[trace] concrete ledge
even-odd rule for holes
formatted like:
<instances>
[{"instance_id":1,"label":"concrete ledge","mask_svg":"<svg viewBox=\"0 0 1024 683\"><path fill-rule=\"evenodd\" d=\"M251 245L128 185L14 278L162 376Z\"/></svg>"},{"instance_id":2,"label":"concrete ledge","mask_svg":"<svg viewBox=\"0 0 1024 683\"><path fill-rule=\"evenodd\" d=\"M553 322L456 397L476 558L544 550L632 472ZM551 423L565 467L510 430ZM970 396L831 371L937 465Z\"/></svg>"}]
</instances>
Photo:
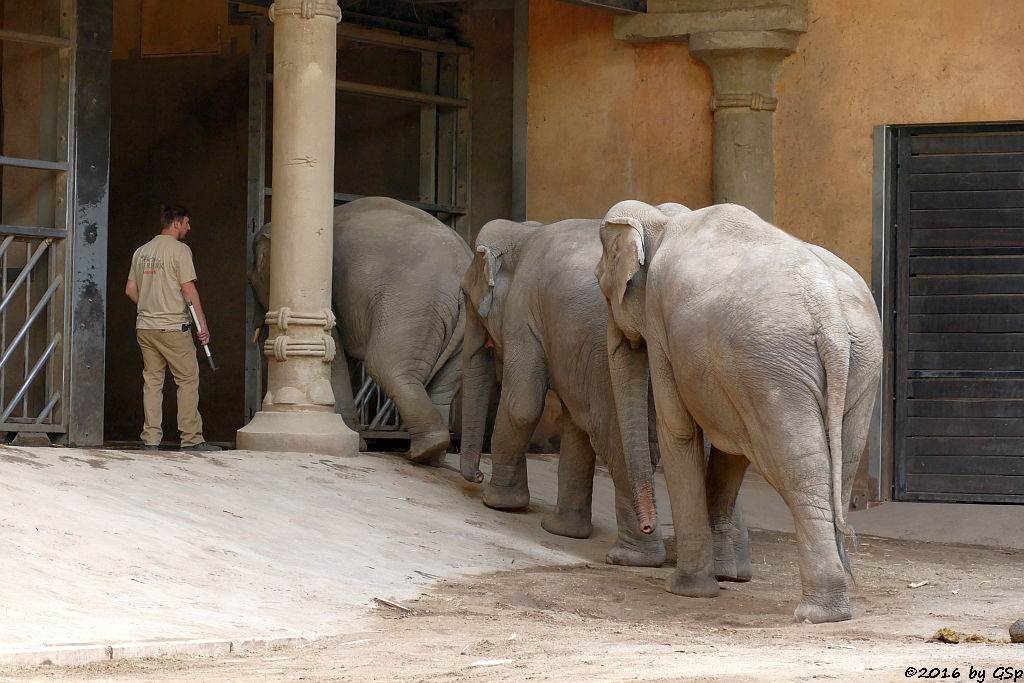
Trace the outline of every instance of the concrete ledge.
<instances>
[{"instance_id":1,"label":"concrete ledge","mask_svg":"<svg viewBox=\"0 0 1024 683\"><path fill-rule=\"evenodd\" d=\"M104 645L92 645L90 646L59 646L35 649L15 650L0 650L0 667L6 668L46 666L71 666L88 664L111 659L111 647Z\"/></svg>"},{"instance_id":2,"label":"concrete ledge","mask_svg":"<svg viewBox=\"0 0 1024 683\"><path fill-rule=\"evenodd\" d=\"M112 644L108 645L63 646L18 650L0 650L0 669L47 666L79 666L108 660L186 656L214 656L264 648L291 647L301 646L310 643L309 639L300 637L251 638L234 641L205 639Z\"/></svg>"}]
</instances>

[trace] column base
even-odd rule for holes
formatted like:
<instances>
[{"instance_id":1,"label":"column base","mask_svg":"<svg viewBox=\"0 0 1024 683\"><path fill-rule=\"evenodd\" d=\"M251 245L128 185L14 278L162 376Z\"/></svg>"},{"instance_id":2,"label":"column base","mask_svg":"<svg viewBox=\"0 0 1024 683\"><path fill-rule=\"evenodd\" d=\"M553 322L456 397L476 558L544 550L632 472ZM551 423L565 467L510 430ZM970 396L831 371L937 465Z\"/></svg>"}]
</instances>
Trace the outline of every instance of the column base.
<instances>
[{"instance_id":1,"label":"column base","mask_svg":"<svg viewBox=\"0 0 1024 683\"><path fill-rule=\"evenodd\" d=\"M336 456L356 456L359 451L359 435L347 427L340 415L332 412L300 411L289 412L269 411L259 411L249 423L236 433L236 448L240 450L288 452L305 452Z\"/></svg>"}]
</instances>

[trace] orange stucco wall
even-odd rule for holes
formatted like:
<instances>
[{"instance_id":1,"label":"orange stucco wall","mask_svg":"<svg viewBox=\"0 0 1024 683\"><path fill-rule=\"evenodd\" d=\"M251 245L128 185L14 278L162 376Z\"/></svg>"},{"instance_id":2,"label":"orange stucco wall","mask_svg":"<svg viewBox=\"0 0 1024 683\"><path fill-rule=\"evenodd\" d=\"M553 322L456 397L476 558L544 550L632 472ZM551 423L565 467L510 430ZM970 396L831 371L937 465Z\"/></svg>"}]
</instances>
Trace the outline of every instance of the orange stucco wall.
<instances>
[{"instance_id":1,"label":"orange stucco wall","mask_svg":"<svg viewBox=\"0 0 1024 683\"><path fill-rule=\"evenodd\" d=\"M882 124L937 123L1024 119L1024 3L1001 0L930 0L926 3L881 0L810 0L808 31L801 39L797 53L782 64L776 84L780 102L775 121L776 189L776 223L803 239L825 246L852 264L866 278L870 276L872 226L871 203L873 155L872 127Z\"/></svg>"},{"instance_id":2,"label":"orange stucco wall","mask_svg":"<svg viewBox=\"0 0 1024 683\"><path fill-rule=\"evenodd\" d=\"M1008 120L1024 116L1024 3L1001 0L931 0L926 3L883 0L809 0L808 32L801 37L797 53L783 62L775 85L780 101L775 117L776 223L801 238L830 248L867 278L871 277L873 132L875 125ZM634 46L613 39L613 14L549 0L532 0L530 8L528 218L545 221L575 216L599 216L616 201L631 197L651 202L678 201L695 208L711 203L712 116L708 108L711 86L709 71L690 57L686 44Z\"/></svg>"},{"instance_id":3,"label":"orange stucco wall","mask_svg":"<svg viewBox=\"0 0 1024 683\"><path fill-rule=\"evenodd\" d=\"M601 217L610 206L623 199L636 198L656 203L674 201L697 207L711 203L711 145L712 117L707 105L712 91L709 71L690 57L687 45L633 46L613 39L613 14L549 0L531 0L528 114L528 218L545 222L573 217Z\"/></svg>"}]
</instances>

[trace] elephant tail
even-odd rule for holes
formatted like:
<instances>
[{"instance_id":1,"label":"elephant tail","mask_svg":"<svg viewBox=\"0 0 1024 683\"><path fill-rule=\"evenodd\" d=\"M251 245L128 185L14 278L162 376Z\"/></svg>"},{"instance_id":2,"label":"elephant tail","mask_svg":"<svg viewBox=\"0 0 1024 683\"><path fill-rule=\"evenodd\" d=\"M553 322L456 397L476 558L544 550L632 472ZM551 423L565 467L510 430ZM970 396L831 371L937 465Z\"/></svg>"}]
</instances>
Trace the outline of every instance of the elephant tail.
<instances>
[{"instance_id":1,"label":"elephant tail","mask_svg":"<svg viewBox=\"0 0 1024 683\"><path fill-rule=\"evenodd\" d=\"M822 292L825 299L824 315L818 318L815 339L817 350L825 371L826 409L826 426L829 448L832 491L833 517L837 545L841 561L846 572L852 576L848 557L845 548L845 538L850 537L856 549L856 537L852 528L847 524L843 492L843 458L842 447L843 421L849 371L851 346L847 322L840 305L838 293L833 286ZM828 281L832 283L831 273Z\"/></svg>"}]
</instances>

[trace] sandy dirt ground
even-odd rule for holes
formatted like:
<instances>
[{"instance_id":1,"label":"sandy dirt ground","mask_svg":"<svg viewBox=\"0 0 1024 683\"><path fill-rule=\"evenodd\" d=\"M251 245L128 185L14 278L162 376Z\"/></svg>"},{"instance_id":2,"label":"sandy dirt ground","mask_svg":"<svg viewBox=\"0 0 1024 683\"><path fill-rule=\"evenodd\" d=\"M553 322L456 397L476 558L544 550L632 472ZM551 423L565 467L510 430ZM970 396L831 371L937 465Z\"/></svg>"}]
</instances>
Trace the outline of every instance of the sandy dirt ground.
<instances>
[{"instance_id":1,"label":"sandy dirt ground","mask_svg":"<svg viewBox=\"0 0 1024 683\"><path fill-rule=\"evenodd\" d=\"M1008 625L1024 617L1024 564L1021 551L862 537L853 564L857 583L851 593L856 618L840 624L794 624L791 615L800 595L795 540L791 534L757 531L750 536L755 575L752 582L725 584L719 598L708 600L682 598L665 592L662 584L671 567L636 569L590 564L505 571L456 582L441 581L401 604L411 612L379 605L361 630L299 647L250 651L217 657L129 660L69 668L47 667L0 671L0 681L467 681L783 681L1024 680L1024 644L1008 643ZM988 640L956 644L931 641L942 627Z\"/></svg>"}]
</instances>

